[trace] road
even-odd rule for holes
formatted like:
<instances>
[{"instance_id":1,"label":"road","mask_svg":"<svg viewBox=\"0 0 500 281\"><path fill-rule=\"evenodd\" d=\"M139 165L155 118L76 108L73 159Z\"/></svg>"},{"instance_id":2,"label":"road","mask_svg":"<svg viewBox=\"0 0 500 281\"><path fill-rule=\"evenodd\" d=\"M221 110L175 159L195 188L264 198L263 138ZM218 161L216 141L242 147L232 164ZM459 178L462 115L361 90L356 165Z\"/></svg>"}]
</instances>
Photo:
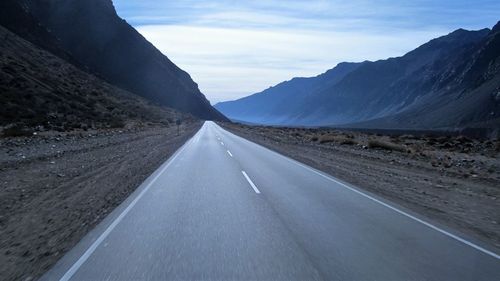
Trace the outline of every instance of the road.
<instances>
[{"instance_id":1,"label":"road","mask_svg":"<svg viewBox=\"0 0 500 281\"><path fill-rule=\"evenodd\" d=\"M230 133L212 122L206 122L199 132L140 186L135 192L47 273L41 280L306 280L500 280L500 256L456 232L439 226L408 211L297 162Z\"/></svg>"}]
</instances>

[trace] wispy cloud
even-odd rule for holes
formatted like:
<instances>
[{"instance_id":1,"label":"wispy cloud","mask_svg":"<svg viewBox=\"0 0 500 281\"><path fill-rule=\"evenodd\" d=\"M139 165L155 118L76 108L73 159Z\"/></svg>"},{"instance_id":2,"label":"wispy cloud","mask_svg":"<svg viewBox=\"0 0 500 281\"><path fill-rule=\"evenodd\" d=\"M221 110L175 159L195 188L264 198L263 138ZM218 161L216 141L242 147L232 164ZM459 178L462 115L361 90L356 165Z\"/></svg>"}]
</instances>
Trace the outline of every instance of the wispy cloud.
<instances>
[{"instance_id":1,"label":"wispy cloud","mask_svg":"<svg viewBox=\"0 0 500 281\"><path fill-rule=\"evenodd\" d=\"M308 1L277 1L273 0L243 1L203 1L115 0L115 5L120 15L133 25L175 63L190 73L202 90L212 102L233 99L256 92L294 76L314 76L344 61L374 60L400 55L435 37L445 34L459 27L475 29L493 25L499 18L495 13L500 7L497 1L430 1L426 0L374 1L357 0L353 1L324 0Z\"/></svg>"}]
</instances>

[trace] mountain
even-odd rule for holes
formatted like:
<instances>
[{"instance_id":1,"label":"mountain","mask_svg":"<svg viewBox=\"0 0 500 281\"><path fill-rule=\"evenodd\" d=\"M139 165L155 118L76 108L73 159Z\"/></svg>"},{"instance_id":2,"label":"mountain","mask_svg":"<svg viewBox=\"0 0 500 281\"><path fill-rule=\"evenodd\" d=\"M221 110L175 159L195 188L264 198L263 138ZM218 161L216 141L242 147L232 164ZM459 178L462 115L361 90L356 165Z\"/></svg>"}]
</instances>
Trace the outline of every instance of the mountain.
<instances>
[{"instance_id":1,"label":"mountain","mask_svg":"<svg viewBox=\"0 0 500 281\"><path fill-rule=\"evenodd\" d=\"M173 110L155 105L140 97L109 84L100 79L81 70L64 60L33 44L0 26L0 94L0 102L2 106L0 113L0 129L4 129L3 134L19 135L35 130L54 130L63 131L75 129L90 129L116 127L122 127L128 124L149 122L166 124L170 123L174 124L176 118L192 118L185 114L181 114Z\"/></svg>"},{"instance_id":2,"label":"mountain","mask_svg":"<svg viewBox=\"0 0 500 281\"><path fill-rule=\"evenodd\" d=\"M214 106L232 119L253 123L272 124L286 123L290 119L289 112L300 112L302 105L310 93L324 89L338 82L348 74L359 67L363 63L341 63L336 67L320 75L310 78L294 78L289 81L283 82L262 92L234 101L218 103Z\"/></svg>"},{"instance_id":3,"label":"mountain","mask_svg":"<svg viewBox=\"0 0 500 281\"><path fill-rule=\"evenodd\" d=\"M403 128L403 126L411 128L421 128L423 123L426 127L441 129L484 128L493 128L498 135L500 128L500 24L497 24L481 41L429 66L423 70L427 73L427 77L419 82L431 85L423 88L428 94L420 97L403 110L393 115L374 119L352 125L358 127Z\"/></svg>"},{"instance_id":4,"label":"mountain","mask_svg":"<svg viewBox=\"0 0 500 281\"><path fill-rule=\"evenodd\" d=\"M498 23L492 30L484 29L477 31L457 30L447 35L435 39L400 57L372 62L367 61L355 65L347 71L340 71L346 64L340 64L328 72L332 73L339 72L325 80L317 81L320 76L311 78L301 78L300 88L293 79L259 93L235 101L220 103L214 106L231 119L247 122L280 125L337 126L368 128L401 129L458 129L468 127L478 127L499 128L500 105L498 96L500 76L500 38ZM265 107L258 102L265 99L274 105L270 108ZM300 92L299 102L294 101L297 92Z\"/></svg>"},{"instance_id":5,"label":"mountain","mask_svg":"<svg viewBox=\"0 0 500 281\"><path fill-rule=\"evenodd\" d=\"M4 0L0 2L0 24L16 34L22 35L23 38L36 45L66 60L72 60L71 56L62 49L60 43L56 37L55 37L31 15L27 12L25 7L17 0ZM77 62L73 60L72 62Z\"/></svg>"},{"instance_id":6,"label":"mountain","mask_svg":"<svg viewBox=\"0 0 500 281\"><path fill-rule=\"evenodd\" d=\"M88 71L104 79L110 83L159 104L190 113L202 119L227 120L226 118L211 106L209 102L201 92L188 74L173 63L125 21L118 16L111 0L20 0L16 2L40 24L41 28L46 28L52 37L57 38L58 48L66 53ZM23 38L31 32L31 28L24 28L30 31L18 33ZM7 25L6 27L16 32L20 29ZM62 52L54 52L58 55Z\"/></svg>"},{"instance_id":7,"label":"mountain","mask_svg":"<svg viewBox=\"0 0 500 281\"><path fill-rule=\"evenodd\" d=\"M0 113L0 130L5 135L14 135L25 134L35 130L52 130L65 131L75 129L93 129L126 126L130 124L157 123L167 124L174 123L177 118L185 119L194 117L157 104L108 83L96 76L88 73L70 54L63 49L59 40L33 17L17 0L3 0L0 4L0 63L0 102L2 106Z\"/></svg>"}]
</instances>

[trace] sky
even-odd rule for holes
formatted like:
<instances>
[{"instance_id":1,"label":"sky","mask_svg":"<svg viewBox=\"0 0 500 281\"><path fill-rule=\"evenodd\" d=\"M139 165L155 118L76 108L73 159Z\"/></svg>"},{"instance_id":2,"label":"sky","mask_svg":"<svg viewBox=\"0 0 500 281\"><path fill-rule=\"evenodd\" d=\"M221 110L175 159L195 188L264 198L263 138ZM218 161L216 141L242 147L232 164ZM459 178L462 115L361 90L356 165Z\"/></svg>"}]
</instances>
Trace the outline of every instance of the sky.
<instances>
[{"instance_id":1,"label":"sky","mask_svg":"<svg viewBox=\"0 0 500 281\"><path fill-rule=\"evenodd\" d=\"M258 92L294 77L309 77L318 75L344 61L376 60L400 56L432 39L449 33L459 28L474 30L491 27L499 20L500 0L449 0L441 1L419 0L380 0L376 1L360 0L341 1L337 0L289 0L285 1L267 0L244 1L228 0L213 1L197 0L113 0L118 14L134 27L180 68L188 72L212 104L222 101L237 99Z\"/></svg>"}]
</instances>

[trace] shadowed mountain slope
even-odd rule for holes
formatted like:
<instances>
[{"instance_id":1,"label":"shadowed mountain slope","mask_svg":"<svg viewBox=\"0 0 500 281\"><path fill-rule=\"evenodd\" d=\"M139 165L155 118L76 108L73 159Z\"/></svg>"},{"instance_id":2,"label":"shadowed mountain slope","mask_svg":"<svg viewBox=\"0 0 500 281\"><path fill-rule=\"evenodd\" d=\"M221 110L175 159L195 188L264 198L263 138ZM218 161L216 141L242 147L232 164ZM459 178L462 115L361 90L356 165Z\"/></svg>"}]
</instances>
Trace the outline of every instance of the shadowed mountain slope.
<instances>
[{"instance_id":1,"label":"shadowed mountain slope","mask_svg":"<svg viewBox=\"0 0 500 281\"><path fill-rule=\"evenodd\" d=\"M434 39L401 57L358 64L351 71L323 81L318 84L310 81L318 78L306 78L302 85L310 85L300 89L303 97L300 101L300 106L287 106L284 101L290 105L289 98L293 100L298 87L292 83L296 79L274 86L285 90L278 95L274 94L269 90L235 101L217 104L216 108L231 118L248 122L281 125L330 126L347 126L367 128L404 129L459 129L467 127L481 127L494 128L499 126L500 105L498 96L499 86L499 62L500 49L498 43L499 37L498 25L491 30L468 31L460 29L440 38ZM250 102L265 94L268 100L277 101L273 108L265 112L259 107L255 109ZM241 115L236 112L235 108L247 108ZM277 111L283 105L285 111ZM334 70L344 65L340 63Z\"/></svg>"},{"instance_id":2,"label":"shadowed mountain slope","mask_svg":"<svg viewBox=\"0 0 500 281\"><path fill-rule=\"evenodd\" d=\"M225 120L225 117L212 107L209 102L200 91L189 75L174 64L125 21L118 17L111 0L19 0L23 8L45 27L49 30L51 35L57 39L61 49L67 53L85 68L115 85L154 102L183 111L204 119Z\"/></svg>"},{"instance_id":3,"label":"shadowed mountain slope","mask_svg":"<svg viewBox=\"0 0 500 281\"><path fill-rule=\"evenodd\" d=\"M81 70L62 59L40 48L0 26L0 102L2 106L0 113L0 130L5 135L11 136L29 134L33 131L53 130L64 131L76 129L92 129L118 127L149 122L175 125L175 118L193 118L189 115L180 113L168 108L158 106L138 96L109 84L100 79Z\"/></svg>"}]
</instances>

